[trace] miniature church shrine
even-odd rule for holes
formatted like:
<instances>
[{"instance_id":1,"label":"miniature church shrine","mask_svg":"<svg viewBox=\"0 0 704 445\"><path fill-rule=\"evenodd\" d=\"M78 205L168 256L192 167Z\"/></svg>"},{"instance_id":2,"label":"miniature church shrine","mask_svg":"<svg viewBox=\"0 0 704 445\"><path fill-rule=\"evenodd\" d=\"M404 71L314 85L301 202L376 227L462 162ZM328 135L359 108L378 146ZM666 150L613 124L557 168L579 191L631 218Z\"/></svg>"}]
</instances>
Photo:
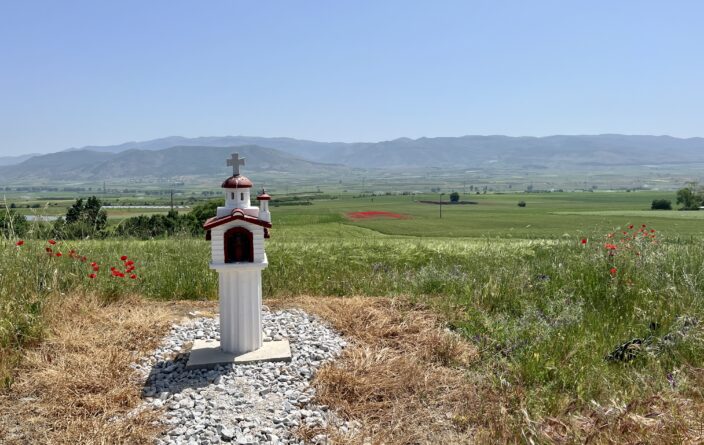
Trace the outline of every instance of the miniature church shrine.
<instances>
[{"instance_id":1,"label":"miniature church shrine","mask_svg":"<svg viewBox=\"0 0 704 445\"><path fill-rule=\"evenodd\" d=\"M253 184L249 179L240 173L240 166L244 166L245 160L235 153L227 161L227 165L233 167L233 174L222 183L225 194L225 205L217 208L217 214L205 222L204 227L211 244L211 261L210 268L216 270L219 276L220 344L204 352L208 345L194 344L189 361L189 367L198 367L227 362L242 362L266 360L290 360L290 349L287 341L279 342L263 342L262 323L262 297L261 274L268 264L263 241L270 236L271 218L268 205L271 198L264 190L256 197L260 205L256 207L251 205L250 194Z\"/></svg>"}]
</instances>

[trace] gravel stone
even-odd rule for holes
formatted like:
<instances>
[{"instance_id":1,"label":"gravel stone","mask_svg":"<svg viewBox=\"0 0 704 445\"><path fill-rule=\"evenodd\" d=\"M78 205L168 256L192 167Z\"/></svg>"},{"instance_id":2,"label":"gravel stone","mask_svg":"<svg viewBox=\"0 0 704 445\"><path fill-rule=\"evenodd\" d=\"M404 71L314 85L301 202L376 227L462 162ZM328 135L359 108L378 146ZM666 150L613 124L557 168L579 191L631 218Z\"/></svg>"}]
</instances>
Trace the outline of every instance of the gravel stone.
<instances>
[{"instance_id":1,"label":"gravel stone","mask_svg":"<svg viewBox=\"0 0 704 445\"><path fill-rule=\"evenodd\" d=\"M297 309L273 312L265 308L262 315L263 329L266 337L289 340L292 353L291 363L269 362L239 365L221 365L211 369L185 370L190 344L197 339L219 340L219 320L215 318L197 318L172 327L171 331L154 353L141 362L132 366L145 378L142 409L158 409L164 407L162 421L168 431L157 440L157 444L215 444L227 442L240 445L257 444L303 444L302 440L296 437L295 432L301 424L316 427L334 426L338 431L352 434L359 429L353 423L343 421L325 406L313 403L315 392L309 383L321 365L336 358L347 344L345 340L318 318ZM310 443L323 444L329 440L325 434L317 434Z\"/></svg>"}]
</instances>

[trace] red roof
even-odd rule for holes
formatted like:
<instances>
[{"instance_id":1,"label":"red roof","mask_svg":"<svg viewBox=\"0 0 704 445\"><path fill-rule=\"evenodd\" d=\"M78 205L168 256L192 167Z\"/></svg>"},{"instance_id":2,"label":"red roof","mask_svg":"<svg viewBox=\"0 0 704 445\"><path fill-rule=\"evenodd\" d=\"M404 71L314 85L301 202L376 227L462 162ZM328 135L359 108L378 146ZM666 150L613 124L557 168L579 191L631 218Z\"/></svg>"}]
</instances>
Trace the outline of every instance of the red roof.
<instances>
[{"instance_id":1,"label":"red roof","mask_svg":"<svg viewBox=\"0 0 704 445\"><path fill-rule=\"evenodd\" d=\"M258 200L270 200L271 198L272 197L265 192L263 193L262 193L255 198Z\"/></svg>"},{"instance_id":2,"label":"red roof","mask_svg":"<svg viewBox=\"0 0 704 445\"><path fill-rule=\"evenodd\" d=\"M225 180L222 184L222 188L250 188L254 185L248 178L242 175L238 175L236 176L232 176Z\"/></svg>"},{"instance_id":3,"label":"red roof","mask_svg":"<svg viewBox=\"0 0 704 445\"><path fill-rule=\"evenodd\" d=\"M233 221L240 220L256 225L268 228L272 227L271 223L267 222L246 214L245 215L241 209L234 209L229 215L218 218L219 217L213 217L207 220L204 224L204 229L209 231L213 228Z\"/></svg>"}]
</instances>

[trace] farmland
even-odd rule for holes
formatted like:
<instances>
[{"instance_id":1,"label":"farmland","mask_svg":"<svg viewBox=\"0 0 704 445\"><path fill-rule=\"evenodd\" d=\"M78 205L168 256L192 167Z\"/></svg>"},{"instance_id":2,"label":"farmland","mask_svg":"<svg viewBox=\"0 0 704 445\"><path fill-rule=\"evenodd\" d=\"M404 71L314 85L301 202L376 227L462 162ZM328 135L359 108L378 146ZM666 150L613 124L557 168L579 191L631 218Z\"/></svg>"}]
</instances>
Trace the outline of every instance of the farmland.
<instances>
[{"instance_id":1,"label":"farmland","mask_svg":"<svg viewBox=\"0 0 704 445\"><path fill-rule=\"evenodd\" d=\"M343 193L333 199L312 200L310 205L271 207L274 226L267 248L270 266L264 273L264 297L282 302L299 297L391 297L433 309L447 327L480 350L478 359L463 368L467 379L494 396L492 409L507 411L508 419L497 433L510 442L535 426L525 419L554 419L567 424L574 415L587 416L599 409L634 404L634 415L643 416L653 409L646 401L658 398L659 410L669 416L663 438L673 441L702 416L692 418L692 411L677 408L684 399L701 407L704 359L703 212L648 211L652 199L673 199L672 192L593 193L492 194L470 195L475 205L442 205L424 204L420 200L438 200L438 195L364 196ZM1 241L2 349L9 358L45 337L43 309L46 302L66 294L99 295L109 303L135 294L153 300L208 300L217 297L216 275L208 269L209 248L206 240L183 237L152 240L109 239L89 241L58 240L51 246L43 239L28 239L19 247L14 238ZM620 345L635 338L648 340L648 345L628 360L606 360ZM109 267L122 268L121 254L135 261L137 279L111 277ZM349 218L349 212L391 212L404 218ZM93 261L101 266L96 278L89 278ZM473 418L471 413L458 413L459 424ZM62 257L46 256L46 248L63 252ZM12 382L11 369L3 369L6 385ZM569 428L569 437L580 437L577 429Z\"/></svg>"}]
</instances>

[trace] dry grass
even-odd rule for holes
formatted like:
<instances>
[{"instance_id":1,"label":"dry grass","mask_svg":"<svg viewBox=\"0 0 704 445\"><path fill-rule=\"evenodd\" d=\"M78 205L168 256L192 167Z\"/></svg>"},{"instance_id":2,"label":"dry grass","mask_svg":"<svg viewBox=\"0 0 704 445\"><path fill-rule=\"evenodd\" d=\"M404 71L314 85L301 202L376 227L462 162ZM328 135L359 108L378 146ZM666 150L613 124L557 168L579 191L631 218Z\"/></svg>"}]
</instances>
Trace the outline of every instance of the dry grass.
<instances>
[{"instance_id":1,"label":"dry grass","mask_svg":"<svg viewBox=\"0 0 704 445\"><path fill-rule=\"evenodd\" d=\"M401 300L362 298L316 298L289 300L282 304L300 307L323 317L353 342L340 359L322 368L315 379L318 402L329 405L345 418L360 421L361 432L354 437L337 438L341 443L361 443L366 442L392 444L430 443L470 443L474 435L470 427L485 414L483 396L465 375L464 369L477 357L476 349L453 333L445 331L436 315L425 307L415 306ZM302 432L309 435L316 432Z\"/></svg>"},{"instance_id":2,"label":"dry grass","mask_svg":"<svg viewBox=\"0 0 704 445\"><path fill-rule=\"evenodd\" d=\"M0 442L11 444L61 444L150 443L158 432L158 427L153 424L157 413L150 411L131 416L126 415L139 403L141 386L130 366L142 355L153 349L172 323L184 313L185 305L171 304L147 303L135 297L115 303L103 304L98 298L84 295L55 300L45 313L48 330L46 340L36 348L26 350L12 387L0 394ZM190 309L198 303L188 302Z\"/></svg>"}]
</instances>

